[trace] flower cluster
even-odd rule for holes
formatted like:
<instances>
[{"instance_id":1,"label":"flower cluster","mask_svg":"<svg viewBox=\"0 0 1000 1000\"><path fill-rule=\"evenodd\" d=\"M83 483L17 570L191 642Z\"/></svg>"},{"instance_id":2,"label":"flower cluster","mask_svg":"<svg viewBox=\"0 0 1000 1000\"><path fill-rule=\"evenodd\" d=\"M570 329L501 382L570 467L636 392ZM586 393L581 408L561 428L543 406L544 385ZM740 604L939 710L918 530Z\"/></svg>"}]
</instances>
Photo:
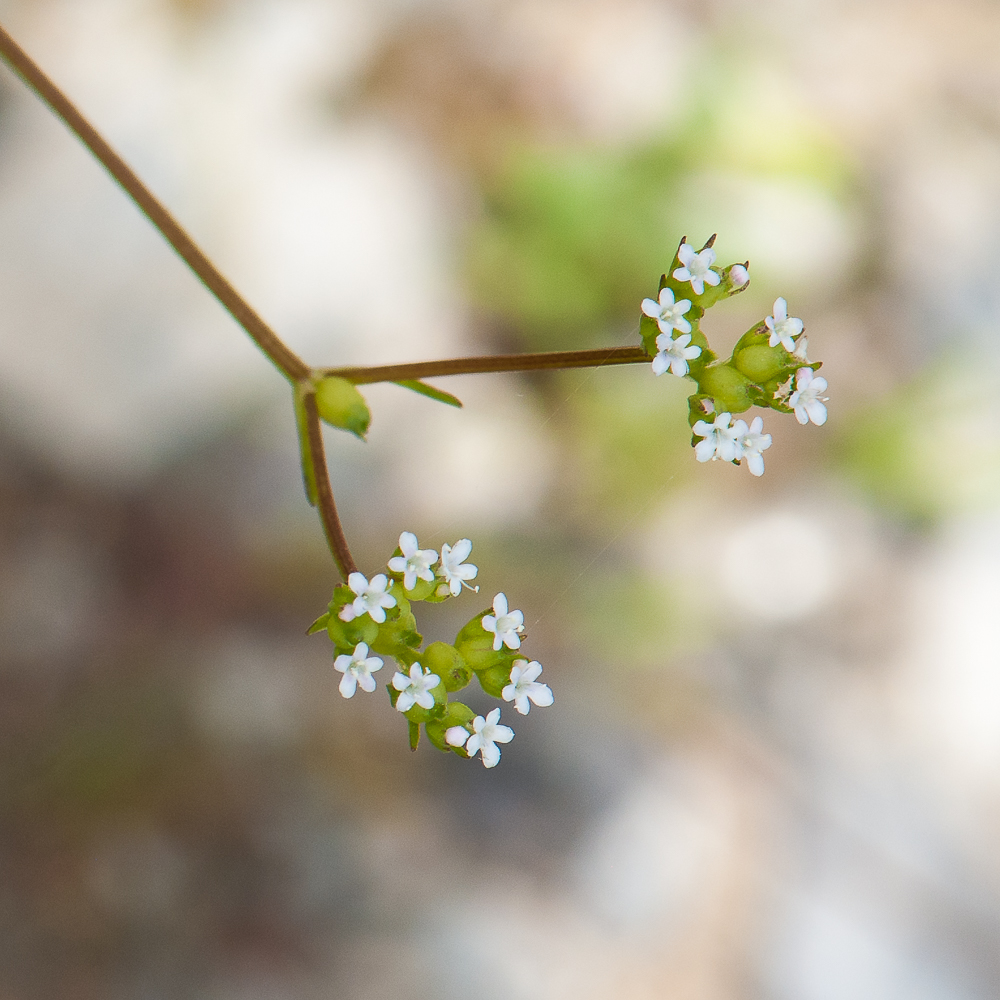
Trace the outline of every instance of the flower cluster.
<instances>
[{"instance_id":1,"label":"flower cluster","mask_svg":"<svg viewBox=\"0 0 1000 1000\"><path fill-rule=\"evenodd\" d=\"M698 253L683 239L669 273L662 275L657 299L642 299L640 332L655 375L670 373L695 381L698 390L689 397L689 419L696 459L700 462L719 460L740 465L744 459L754 477L764 474L763 452L771 446L772 436L763 431L763 417L755 416L750 422L732 417L755 405L795 415L799 423L824 424L827 418L827 380L814 374L822 363L809 363L803 320L789 316L786 299L776 298L771 314L742 336L728 359L722 360L712 351L699 323L707 310L718 301L743 291L749 284L748 263L717 268L713 236Z\"/></svg>"},{"instance_id":2,"label":"flower cluster","mask_svg":"<svg viewBox=\"0 0 1000 1000\"><path fill-rule=\"evenodd\" d=\"M517 712L527 716L532 705L543 707L554 704L552 690L539 679L542 665L519 654L524 635L524 616L520 610L511 610L505 593L496 594L491 607L479 612L459 631L454 643L434 642L423 649L411 604L418 601L438 602L459 596L464 588L479 591L468 583L477 577L479 568L468 562L473 544L466 538L437 550L420 548L414 533L402 532L397 550L386 564L389 574L379 572L369 579L360 572L351 573L345 586L336 587L327 612L314 623L309 632L326 630L334 646L334 669L343 675L338 689L346 700L358 691L375 692L378 683L373 675L384 667L384 657L392 657L399 667L386 685L392 706L407 719L411 748L416 749L422 728L435 747L467 757L480 756L485 767L492 768L501 759L498 744L509 743L515 732L500 722L500 707L483 716L450 696L476 680L487 694L513 705Z\"/></svg>"}]
</instances>

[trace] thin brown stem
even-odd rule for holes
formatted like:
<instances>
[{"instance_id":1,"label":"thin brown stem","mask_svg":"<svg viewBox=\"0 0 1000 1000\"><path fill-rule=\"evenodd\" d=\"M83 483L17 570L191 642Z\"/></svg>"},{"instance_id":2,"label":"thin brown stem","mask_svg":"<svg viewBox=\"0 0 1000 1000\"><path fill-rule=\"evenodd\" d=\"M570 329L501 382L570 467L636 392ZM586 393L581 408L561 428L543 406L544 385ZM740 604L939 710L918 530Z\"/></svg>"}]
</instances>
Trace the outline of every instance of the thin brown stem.
<instances>
[{"instance_id":1,"label":"thin brown stem","mask_svg":"<svg viewBox=\"0 0 1000 1000\"><path fill-rule=\"evenodd\" d=\"M496 355L367 367L326 368L317 370L321 375L342 377L356 384L366 384L474 373L511 372L609 366L649 362L649 357L640 345L589 350L510 355Z\"/></svg>"},{"instance_id":2,"label":"thin brown stem","mask_svg":"<svg viewBox=\"0 0 1000 1000\"><path fill-rule=\"evenodd\" d=\"M0 55L83 143L120 185L143 213L277 368L292 381L304 380L311 370L275 333L249 305L128 166L79 111L18 45L0 25Z\"/></svg>"},{"instance_id":3,"label":"thin brown stem","mask_svg":"<svg viewBox=\"0 0 1000 1000\"><path fill-rule=\"evenodd\" d=\"M314 394L310 392L303 397L306 418L309 448L315 472L317 503L328 545L344 581L357 569L344 534L335 503L326 461L320 419Z\"/></svg>"}]
</instances>

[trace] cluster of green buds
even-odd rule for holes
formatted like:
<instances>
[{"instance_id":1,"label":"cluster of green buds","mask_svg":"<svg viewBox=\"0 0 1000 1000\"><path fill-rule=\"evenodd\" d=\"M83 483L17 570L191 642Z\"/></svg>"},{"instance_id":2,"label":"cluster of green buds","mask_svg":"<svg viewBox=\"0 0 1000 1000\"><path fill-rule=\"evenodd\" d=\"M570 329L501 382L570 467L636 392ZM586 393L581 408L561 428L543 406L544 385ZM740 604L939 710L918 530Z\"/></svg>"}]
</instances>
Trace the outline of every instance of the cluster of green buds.
<instances>
[{"instance_id":1,"label":"cluster of green buds","mask_svg":"<svg viewBox=\"0 0 1000 1000\"><path fill-rule=\"evenodd\" d=\"M334 668L343 675L339 692L348 699L359 689L371 693L378 687L373 675L384 666L383 657L391 657L399 667L387 687L391 705L408 720L410 749L417 749L422 727L433 746L468 758L480 754L485 767L494 767L501 757L497 744L510 742L515 733L499 721L499 707L482 717L452 696L476 681L487 695L513 703L518 712L527 715L532 704L543 707L554 703L551 690L537 679L543 667L536 661L528 661L520 652L524 628L522 611L509 609L505 594L496 594L492 607L476 613L459 631L453 644L437 641L422 649L423 638L418 629L412 605L421 601L440 602L459 596L464 588L479 592L468 583L478 575L478 568L468 562L473 543L465 538L438 551L420 549L415 534L403 531L385 572L369 578L358 572L350 573L347 584L336 587L327 611L311 626L310 633L326 630L334 646Z\"/></svg>"},{"instance_id":2,"label":"cluster of green buds","mask_svg":"<svg viewBox=\"0 0 1000 1000\"><path fill-rule=\"evenodd\" d=\"M739 339L730 357L722 361L711 349L700 323L709 307L744 290L749 286L748 263L715 268L714 235L698 253L683 238L669 272L661 277L658 298L642 300L640 330L643 346L652 361L654 374L670 373L695 381L698 390L689 397L689 421L697 460L703 462L719 459L739 465L744 458L752 475L761 476L764 470L763 451L771 446L771 434L763 434L763 419L758 416L748 425L744 420L732 421L732 416L756 406L794 414L801 424L826 422L826 379L815 375L822 362L809 362L802 320L788 316L785 298L776 299L772 314L757 323Z\"/></svg>"}]
</instances>

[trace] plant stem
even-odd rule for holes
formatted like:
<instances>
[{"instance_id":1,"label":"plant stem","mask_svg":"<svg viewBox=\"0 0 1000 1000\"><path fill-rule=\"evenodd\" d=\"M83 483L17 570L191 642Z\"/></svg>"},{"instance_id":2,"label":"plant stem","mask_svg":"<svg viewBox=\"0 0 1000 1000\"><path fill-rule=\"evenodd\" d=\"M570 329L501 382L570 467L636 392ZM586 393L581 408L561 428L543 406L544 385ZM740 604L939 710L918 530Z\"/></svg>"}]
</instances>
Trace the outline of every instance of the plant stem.
<instances>
[{"instance_id":1,"label":"plant stem","mask_svg":"<svg viewBox=\"0 0 1000 1000\"><path fill-rule=\"evenodd\" d=\"M309 448L315 475L316 499L328 545L345 583L350 573L358 571L346 540L336 507L327 467L320 420L314 392L303 395Z\"/></svg>"},{"instance_id":2,"label":"plant stem","mask_svg":"<svg viewBox=\"0 0 1000 1000\"><path fill-rule=\"evenodd\" d=\"M369 367L318 368L317 374L344 378L356 384L367 384L386 381L390 382L471 373L511 372L594 367L649 362L649 358L642 346L630 346L590 350L472 357Z\"/></svg>"},{"instance_id":3,"label":"plant stem","mask_svg":"<svg viewBox=\"0 0 1000 1000\"><path fill-rule=\"evenodd\" d=\"M228 281L129 167L68 99L17 44L0 25L0 55L83 143L121 186L137 206L276 367L291 381L303 380L311 373L308 365L289 348L281 340Z\"/></svg>"}]
</instances>

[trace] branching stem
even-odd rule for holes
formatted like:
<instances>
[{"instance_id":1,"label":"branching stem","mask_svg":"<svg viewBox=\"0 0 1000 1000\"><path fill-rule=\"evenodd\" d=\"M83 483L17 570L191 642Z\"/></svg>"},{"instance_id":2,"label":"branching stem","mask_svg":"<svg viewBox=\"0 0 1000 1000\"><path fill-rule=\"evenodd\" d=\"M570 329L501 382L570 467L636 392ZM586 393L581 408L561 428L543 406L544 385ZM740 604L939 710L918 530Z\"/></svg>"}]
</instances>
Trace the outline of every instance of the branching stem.
<instances>
[{"instance_id":1,"label":"branching stem","mask_svg":"<svg viewBox=\"0 0 1000 1000\"><path fill-rule=\"evenodd\" d=\"M365 384L473 373L513 372L593 367L649 362L649 357L640 345L589 350L472 357L369 367L318 368L317 374L344 378L356 384Z\"/></svg>"},{"instance_id":2,"label":"branching stem","mask_svg":"<svg viewBox=\"0 0 1000 1000\"><path fill-rule=\"evenodd\" d=\"M279 370L292 382L304 379L310 374L309 366L283 342L227 280L166 209L81 113L17 44L0 25L0 55L81 141L116 180L142 212Z\"/></svg>"}]
</instances>

